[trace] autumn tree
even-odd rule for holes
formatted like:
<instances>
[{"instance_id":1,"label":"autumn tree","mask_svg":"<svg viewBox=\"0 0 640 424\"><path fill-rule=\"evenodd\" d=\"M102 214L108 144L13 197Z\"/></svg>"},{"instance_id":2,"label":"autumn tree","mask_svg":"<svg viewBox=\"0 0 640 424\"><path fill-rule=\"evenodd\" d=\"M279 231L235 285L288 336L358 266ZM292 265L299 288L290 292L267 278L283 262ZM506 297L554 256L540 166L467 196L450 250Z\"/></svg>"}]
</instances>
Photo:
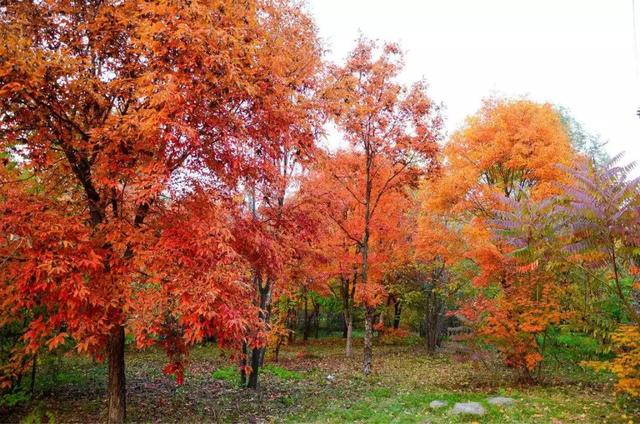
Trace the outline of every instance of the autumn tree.
<instances>
[{"instance_id":1,"label":"autumn tree","mask_svg":"<svg viewBox=\"0 0 640 424\"><path fill-rule=\"evenodd\" d=\"M347 198L343 197L344 192L336 189L330 169L326 165L332 162L331 157L319 163L302 189L315 198L323 219L318 241L319 248L326 253L325 260L321 265L319 270L322 276L328 283L336 298L340 299L346 333L345 356L351 358L353 350L353 323L355 303L356 285L359 279L360 259L356 244L350 237L349 231L354 227L358 218L351 195L347 193ZM343 165L346 161L346 155L338 154L335 158ZM340 226L335 224L336 219Z\"/></svg>"},{"instance_id":2,"label":"autumn tree","mask_svg":"<svg viewBox=\"0 0 640 424\"><path fill-rule=\"evenodd\" d=\"M384 276L386 272L399 264L404 263L409 252L408 239L409 223L407 218L412 202L407 186L397 186L394 191L389 191L377 204L378 217L370 221L370 230L368 262L369 284L364 286L361 279L362 261L361 249L358 241L364 227L364 205L358 201L353 187L360 188L364 187L365 177L363 166L364 161L361 153L349 150L341 150L331 154L327 154L316 164L302 188L302 192L314 198L314 202L324 221L319 239L320 250L324 252L324 260L320 265L319 274L326 280L331 282L337 297L341 300L344 320L346 327L346 357L352 356L352 338L354 306L359 305L377 305L388 298L384 285ZM393 169L381 158L378 163L378 171L381 176L389 176Z\"/></svg>"},{"instance_id":3,"label":"autumn tree","mask_svg":"<svg viewBox=\"0 0 640 424\"><path fill-rule=\"evenodd\" d=\"M568 197L575 239L573 249L586 254L578 265L587 271L605 267L612 284L605 283L611 292L617 296L630 320L640 325L640 310L634 303L634 289L637 285L635 272L637 248L640 238L637 228L640 217L639 201L640 187L640 178L629 178L629 174L635 167L635 163L619 165L622 155L618 155L601 166L589 162L566 170L572 177L571 183L563 185L564 194ZM632 289L625 287L624 277L631 279L631 283L626 282Z\"/></svg>"},{"instance_id":4,"label":"autumn tree","mask_svg":"<svg viewBox=\"0 0 640 424\"><path fill-rule=\"evenodd\" d=\"M402 56L397 44L385 44L380 47L370 40L361 39L346 61L345 65L333 68L334 88L332 109L337 127L342 131L345 139L354 150L359 152L362 162L360 169L364 176L362 181L338 177L339 182L351 192L355 201L362 205L362 226L357 233L351 234L352 240L356 242L362 258L360 276L364 292L369 291L369 254L372 223L377 217L377 208L383 198L392 192L400 190L416 181L417 176L432 166L441 124L438 108L427 95L425 83L419 82L410 87L401 86L396 80L402 68ZM375 303L365 294L365 335L363 369L365 376L371 373L373 325Z\"/></svg>"},{"instance_id":5,"label":"autumn tree","mask_svg":"<svg viewBox=\"0 0 640 424\"><path fill-rule=\"evenodd\" d=\"M610 158L606 150L607 141L603 140L600 135L589 132L580 121L576 119L568 108L560 106L556 106L555 108L559 115L573 146L576 151L584 155L598 165L604 165Z\"/></svg>"},{"instance_id":6,"label":"autumn tree","mask_svg":"<svg viewBox=\"0 0 640 424\"><path fill-rule=\"evenodd\" d=\"M4 5L0 17L0 103L0 148L4 164L0 192L2 240L0 247L3 303L0 325L27 317L29 323L9 365L3 368L4 384L11 384L25 357L33 356L40 346L54 348L67 340L75 341L77 350L108 357L109 422L122 422L125 418L124 329L131 331L141 347L161 340L172 362L166 371L180 373L185 346L210 335L236 345L245 335L254 312L245 304L247 288L238 274L246 260L235 255L226 214L237 206L232 197L245 177L258 181L273 179L273 163L283 156L283 133L293 134L289 114L306 116L306 111L291 111L298 99L290 95L298 74L287 63L288 58L315 59L306 48L292 49L283 40L300 41L312 36L307 27L298 27L293 17L301 14L297 5L286 2L207 0L188 2L60 2L16 2ZM288 34L271 32L281 25Z\"/></svg>"},{"instance_id":7,"label":"autumn tree","mask_svg":"<svg viewBox=\"0 0 640 424\"><path fill-rule=\"evenodd\" d=\"M284 289L283 285L296 282L288 279L287 272L309 248L309 240L313 235L315 222L302 205L306 199L295 195L302 171L314 161L317 137L320 133L323 115L317 93L322 65L320 58L321 50L312 21L295 6L284 7L284 3L277 8L272 7L269 17L262 22L267 33L261 50L262 58L275 72L267 77L270 89L260 100L267 106L264 114L255 114L250 136L257 141L251 156L270 174L249 175L242 181L246 194L245 209L239 217L236 235L238 246L251 264L256 306L260 307L259 320L268 327L273 296ZM249 357L250 371L246 382L248 387L257 388L259 368L264 358L264 345L251 350ZM271 144L270 151L264 151L264 146Z\"/></svg>"},{"instance_id":8,"label":"autumn tree","mask_svg":"<svg viewBox=\"0 0 640 424\"><path fill-rule=\"evenodd\" d=\"M523 216L533 219L531 214L525 212L529 203L553 197L561 191L560 184L567 181L567 173L558 165L569 165L575 157L565 128L560 117L551 105L519 99L491 99L486 101L479 112L468 119L464 126L451 137L444 149L445 165L439 178L431 185L425 205L427 209L457 217L463 225L462 232L466 246L464 255L478 265L479 271L472 281L475 287L481 289L479 295L463 308L468 318L479 319L481 332L492 334L496 343L501 346L509 363L523 370L527 377L540 360L535 335L559 319L552 308L557 304L554 287L555 275L536 275L518 272L531 264L518 262L523 258L511 256L514 248L508 239L496 237L495 220L518 204ZM545 280L544 296L530 304L531 296ZM532 227L523 220L523 229Z\"/></svg>"},{"instance_id":9,"label":"autumn tree","mask_svg":"<svg viewBox=\"0 0 640 424\"><path fill-rule=\"evenodd\" d=\"M562 296L570 282L570 267L566 260L567 252L564 248L570 236L569 226L561 204L556 197L536 201L524 198L519 201L504 199L505 206L490 223L494 236L502 243L503 259L506 266L498 271L503 282L500 295L486 301L485 317L479 332L500 349L505 356L506 363L521 372L521 377L529 381L534 377L533 371L540 373L548 330L569 315L561 306Z\"/></svg>"},{"instance_id":10,"label":"autumn tree","mask_svg":"<svg viewBox=\"0 0 640 424\"><path fill-rule=\"evenodd\" d=\"M423 322L425 334L425 345L429 351L434 351L439 344L439 334L444 324L445 314L455 298L462 290L466 281L472 279L475 269L466 257L468 247L463 230L465 221L451 211L442 212L429 207L429 202L432 180L422 185L419 195L418 209L416 219L416 231L412 243L414 250L414 263L411 269L413 276L413 285L419 285L422 297L422 308L424 312Z\"/></svg>"},{"instance_id":11,"label":"autumn tree","mask_svg":"<svg viewBox=\"0 0 640 424\"><path fill-rule=\"evenodd\" d=\"M589 364L599 369L608 369L618 377L617 390L635 396L640 396L640 352L638 344L638 335L640 331L640 285L638 267L638 248L640 241L639 223L640 217L640 179L630 177L630 173L635 167L635 163L624 165L620 164L623 155L618 155L601 165L593 162L580 164L567 171L572 175L571 183L564 185L564 194L569 200L568 211L573 232L573 239L569 247L575 254L571 262L608 294L617 299L624 313L611 335L613 350L616 355L611 361Z\"/></svg>"},{"instance_id":12,"label":"autumn tree","mask_svg":"<svg viewBox=\"0 0 640 424\"><path fill-rule=\"evenodd\" d=\"M550 104L540 104L527 100L513 99L488 99L478 113L468 118L462 128L454 133L444 149L444 156L447 165L431 192L429 206L441 211L466 212L474 216L489 217L497 205L496 196L518 199L525 194L537 199L557 193L557 182L563 181L564 172L556 165L560 164L569 165L574 155L565 129L559 116Z\"/></svg>"}]
</instances>

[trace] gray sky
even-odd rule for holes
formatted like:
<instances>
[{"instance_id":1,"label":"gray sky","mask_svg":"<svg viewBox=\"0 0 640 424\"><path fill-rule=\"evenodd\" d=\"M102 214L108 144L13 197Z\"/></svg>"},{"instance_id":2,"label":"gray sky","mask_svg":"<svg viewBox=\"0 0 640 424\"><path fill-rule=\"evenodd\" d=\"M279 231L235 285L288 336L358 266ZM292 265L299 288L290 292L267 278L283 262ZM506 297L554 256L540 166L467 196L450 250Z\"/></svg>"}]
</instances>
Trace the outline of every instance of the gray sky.
<instances>
[{"instance_id":1,"label":"gray sky","mask_svg":"<svg viewBox=\"0 0 640 424\"><path fill-rule=\"evenodd\" d=\"M611 154L626 151L626 162L633 160L640 162L640 120L635 113L640 104L640 81L637 56L634 52L632 0L339 0L309 0L309 10L316 20L321 37L330 51L328 57L334 61L341 61L353 46L360 32L370 38L399 42L406 53L406 67L402 77L407 83L424 77L428 81L432 98L445 104L446 127L449 134L460 125L466 116L478 110L482 98L492 95L523 96L533 100L563 105L591 132L598 133L609 142L608 149ZM637 27L640 32L640 0L636 4Z\"/></svg>"}]
</instances>

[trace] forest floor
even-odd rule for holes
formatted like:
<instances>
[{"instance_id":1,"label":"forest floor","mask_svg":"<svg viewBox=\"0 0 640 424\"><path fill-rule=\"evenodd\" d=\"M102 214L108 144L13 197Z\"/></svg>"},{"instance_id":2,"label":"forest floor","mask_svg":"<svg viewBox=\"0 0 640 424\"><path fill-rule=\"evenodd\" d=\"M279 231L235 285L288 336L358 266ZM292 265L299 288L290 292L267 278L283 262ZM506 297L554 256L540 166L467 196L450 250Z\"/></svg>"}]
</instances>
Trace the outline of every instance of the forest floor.
<instances>
[{"instance_id":1,"label":"forest floor","mask_svg":"<svg viewBox=\"0 0 640 424\"><path fill-rule=\"evenodd\" d=\"M344 358L344 340L337 338L327 338L286 346L281 353L279 364L269 363L261 377L261 389L257 391L239 388L237 370L220 351L210 346L200 346L193 350L183 386L178 387L173 378L163 375L164 354L158 350L127 352L128 422L240 422L244 423L285 422L450 423L465 422L492 423L640 423L640 403L613 396L611 377L564 363L561 357L547 369L545 379L537 385L521 385L512 373L494 360L462 361L449 351L430 355L419 345L376 346L374 361L375 374L364 380L360 372L361 341L357 340L353 359ZM36 398L9 408L0 406L0 422L47 422L54 416L56 423L77 422L104 422L106 410L105 391L106 365L74 356L47 357L39 363L39 376L36 380ZM462 418L449 413L454 402L479 401L488 412L481 418ZM487 404L486 398L498 395L516 399L514 406L500 407ZM431 411L429 403L436 399L448 402L449 407Z\"/></svg>"}]
</instances>

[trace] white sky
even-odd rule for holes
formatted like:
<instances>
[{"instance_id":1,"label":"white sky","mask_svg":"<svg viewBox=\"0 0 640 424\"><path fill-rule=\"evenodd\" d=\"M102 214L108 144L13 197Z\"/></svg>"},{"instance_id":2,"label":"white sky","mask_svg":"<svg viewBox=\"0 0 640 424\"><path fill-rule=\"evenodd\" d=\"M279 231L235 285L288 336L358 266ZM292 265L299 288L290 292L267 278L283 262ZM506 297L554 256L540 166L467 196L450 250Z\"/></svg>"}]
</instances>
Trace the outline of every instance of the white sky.
<instances>
[{"instance_id":1,"label":"white sky","mask_svg":"<svg viewBox=\"0 0 640 424\"><path fill-rule=\"evenodd\" d=\"M563 105L592 133L598 133L609 142L607 149L611 154L626 151L625 162L633 160L640 162L640 119L635 115L640 103L640 80L634 46L632 0L320 0L309 0L308 9L315 18L322 38L329 49L328 58L333 61L342 61L351 49L360 32L370 38L399 42L406 53L406 67L402 77L404 82L412 82L423 77L429 82L431 98L445 105L446 130L449 134L461 124L466 116L478 110L482 98L490 95L525 96L533 100ZM636 5L636 24L640 32L640 0Z\"/></svg>"}]
</instances>

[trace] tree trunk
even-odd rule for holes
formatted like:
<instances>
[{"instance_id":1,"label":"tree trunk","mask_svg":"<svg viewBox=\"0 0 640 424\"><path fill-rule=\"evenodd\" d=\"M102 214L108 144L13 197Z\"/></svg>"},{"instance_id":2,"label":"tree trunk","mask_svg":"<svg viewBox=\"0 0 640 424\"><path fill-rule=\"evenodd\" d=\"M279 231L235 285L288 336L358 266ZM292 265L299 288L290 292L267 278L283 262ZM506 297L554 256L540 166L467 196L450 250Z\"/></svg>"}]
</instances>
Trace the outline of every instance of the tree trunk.
<instances>
[{"instance_id":1,"label":"tree trunk","mask_svg":"<svg viewBox=\"0 0 640 424\"><path fill-rule=\"evenodd\" d=\"M125 370L125 337L124 326L118 326L109 337L108 344L108 394L109 398L108 405L108 424L119 424L124 423L126 416L126 393Z\"/></svg>"},{"instance_id":2,"label":"tree trunk","mask_svg":"<svg viewBox=\"0 0 640 424\"><path fill-rule=\"evenodd\" d=\"M350 358L351 356L352 358L352 334L353 322L353 318L351 313L349 313L348 317L345 317L346 325L346 357Z\"/></svg>"},{"instance_id":3,"label":"tree trunk","mask_svg":"<svg viewBox=\"0 0 640 424\"><path fill-rule=\"evenodd\" d=\"M259 304L260 310L258 316L261 321L268 326L271 306L271 282L268 276L264 285L261 282L262 278L256 274L255 279L259 297ZM259 378L259 369L262 365L266 348L261 348L253 349L251 355L251 372L248 377L247 388L258 389L259 385L258 376Z\"/></svg>"},{"instance_id":4,"label":"tree trunk","mask_svg":"<svg viewBox=\"0 0 640 424\"><path fill-rule=\"evenodd\" d=\"M289 330L291 330L289 333L288 340L291 345L295 341L295 337L298 330L297 325L297 310L298 309L294 308L290 310L290 315L288 319L288 326Z\"/></svg>"},{"instance_id":5,"label":"tree trunk","mask_svg":"<svg viewBox=\"0 0 640 424\"><path fill-rule=\"evenodd\" d=\"M304 320L303 339L304 343L308 340L310 329L310 321L308 311L308 300L306 288L303 293L304 293Z\"/></svg>"},{"instance_id":6,"label":"tree trunk","mask_svg":"<svg viewBox=\"0 0 640 424\"><path fill-rule=\"evenodd\" d=\"M393 327L394 329L398 329L399 327L401 315L402 308L402 304L400 300L397 300L394 305L394 316Z\"/></svg>"},{"instance_id":7,"label":"tree trunk","mask_svg":"<svg viewBox=\"0 0 640 424\"><path fill-rule=\"evenodd\" d=\"M247 385L247 380L246 369L248 353L248 347L246 341L242 343L242 353L240 361L240 383L243 388Z\"/></svg>"},{"instance_id":8,"label":"tree trunk","mask_svg":"<svg viewBox=\"0 0 640 424\"><path fill-rule=\"evenodd\" d=\"M353 344L352 340L353 320L353 302L355 294L355 286L357 279L357 269L354 269L353 282L351 286L349 279L342 276L341 279L341 292L343 303L344 333L344 338L346 338L346 357L352 357L352 348Z\"/></svg>"},{"instance_id":9,"label":"tree trunk","mask_svg":"<svg viewBox=\"0 0 640 424\"><path fill-rule=\"evenodd\" d=\"M251 362L252 371L249 375L247 387L254 389L258 389L259 385L259 381L258 379L259 375L259 371L262 361L262 357L264 353L265 349L263 348L252 349Z\"/></svg>"},{"instance_id":10,"label":"tree trunk","mask_svg":"<svg viewBox=\"0 0 640 424\"><path fill-rule=\"evenodd\" d=\"M439 339L444 306L443 302L435 292L436 291L431 291L428 295L427 300L427 304L425 318L425 346L429 352L434 352L439 343Z\"/></svg>"},{"instance_id":11,"label":"tree trunk","mask_svg":"<svg viewBox=\"0 0 640 424\"><path fill-rule=\"evenodd\" d=\"M367 145L366 150L365 186L364 207L365 205L364 221L364 231L362 241L360 245L362 260L361 277L363 289L366 291L368 282L368 261L370 232L371 208L371 198L372 188L371 171L373 164L373 155ZM374 309L370 304L365 304L366 309L365 320L364 345L363 354L363 375L368 376L372 370L373 328Z\"/></svg>"},{"instance_id":12,"label":"tree trunk","mask_svg":"<svg viewBox=\"0 0 640 424\"><path fill-rule=\"evenodd\" d=\"M363 363L363 373L366 377L371 373L372 369L373 338L373 324L375 308L371 307L366 307L365 324L364 340Z\"/></svg>"},{"instance_id":13,"label":"tree trunk","mask_svg":"<svg viewBox=\"0 0 640 424\"><path fill-rule=\"evenodd\" d=\"M277 363L279 362L279 352L283 341L282 338L279 338L274 351L274 362Z\"/></svg>"}]
</instances>

